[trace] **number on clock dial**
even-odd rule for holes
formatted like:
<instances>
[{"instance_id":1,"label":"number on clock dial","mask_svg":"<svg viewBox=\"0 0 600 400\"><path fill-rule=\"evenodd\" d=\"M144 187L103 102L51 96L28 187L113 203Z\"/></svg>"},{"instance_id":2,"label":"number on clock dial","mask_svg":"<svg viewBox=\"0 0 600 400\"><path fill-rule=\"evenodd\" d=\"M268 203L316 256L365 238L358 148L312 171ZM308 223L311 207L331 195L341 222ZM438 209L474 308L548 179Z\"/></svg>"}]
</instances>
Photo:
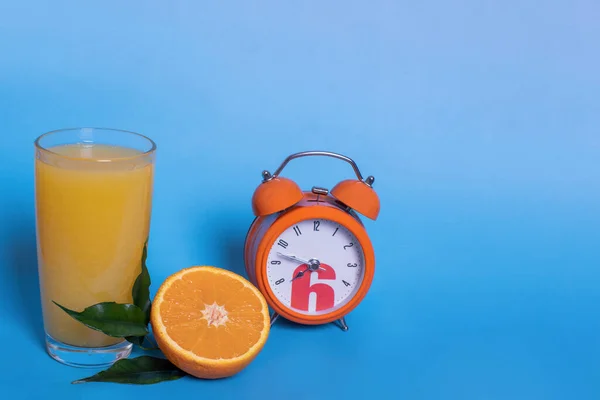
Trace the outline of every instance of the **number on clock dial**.
<instances>
[{"instance_id":1,"label":"number on clock dial","mask_svg":"<svg viewBox=\"0 0 600 400\"><path fill-rule=\"evenodd\" d=\"M364 273L364 255L357 238L345 227L335 222L323 219L312 219L299 222L285 230L275 241L269 253L267 263L267 275L270 288L281 303L286 306L306 314L315 314L332 311L344 305L352 298L362 281ZM291 259L291 255L307 262L311 259L319 260L321 268L314 272L307 271L307 264ZM300 273L301 277L293 279Z\"/></svg>"}]
</instances>

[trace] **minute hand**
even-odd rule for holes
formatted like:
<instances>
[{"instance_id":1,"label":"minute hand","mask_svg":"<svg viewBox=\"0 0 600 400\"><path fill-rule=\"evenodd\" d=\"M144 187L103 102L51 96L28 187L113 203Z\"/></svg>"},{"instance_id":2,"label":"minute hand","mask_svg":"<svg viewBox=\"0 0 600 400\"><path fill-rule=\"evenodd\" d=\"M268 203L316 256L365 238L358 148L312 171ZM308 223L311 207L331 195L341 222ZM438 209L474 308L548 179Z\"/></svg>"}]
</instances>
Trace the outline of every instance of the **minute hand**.
<instances>
[{"instance_id":1,"label":"minute hand","mask_svg":"<svg viewBox=\"0 0 600 400\"><path fill-rule=\"evenodd\" d=\"M306 264L308 266L312 265L312 262L307 260L302 259L292 255L282 254L284 253L277 252L278 255L282 257L287 258L291 260L296 261L302 264ZM325 270L325 268L321 267L319 263L318 269L323 270Z\"/></svg>"},{"instance_id":2,"label":"minute hand","mask_svg":"<svg viewBox=\"0 0 600 400\"><path fill-rule=\"evenodd\" d=\"M310 264L310 261L302 259L292 255L282 254L284 253L277 252L277 256L278 255L285 258L302 263L303 264Z\"/></svg>"}]
</instances>

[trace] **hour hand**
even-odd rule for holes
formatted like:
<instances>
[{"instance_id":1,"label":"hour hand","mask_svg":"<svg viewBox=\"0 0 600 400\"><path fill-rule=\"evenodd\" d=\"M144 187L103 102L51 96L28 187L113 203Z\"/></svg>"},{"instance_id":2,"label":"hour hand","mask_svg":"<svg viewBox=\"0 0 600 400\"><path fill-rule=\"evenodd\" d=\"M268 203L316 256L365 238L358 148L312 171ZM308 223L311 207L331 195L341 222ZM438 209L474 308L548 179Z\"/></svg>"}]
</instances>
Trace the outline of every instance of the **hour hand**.
<instances>
[{"instance_id":1,"label":"hour hand","mask_svg":"<svg viewBox=\"0 0 600 400\"><path fill-rule=\"evenodd\" d=\"M300 271L296 274L296 276L289 282L291 282L299 278L303 277L306 272L309 271L309 268L304 269L306 270Z\"/></svg>"},{"instance_id":2,"label":"hour hand","mask_svg":"<svg viewBox=\"0 0 600 400\"><path fill-rule=\"evenodd\" d=\"M281 253L282 252L277 252L277 256L278 255L285 258L302 263L303 264L310 264L310 261L299 258L293 255L289 255Z\"/></svg>"}]
</instances>

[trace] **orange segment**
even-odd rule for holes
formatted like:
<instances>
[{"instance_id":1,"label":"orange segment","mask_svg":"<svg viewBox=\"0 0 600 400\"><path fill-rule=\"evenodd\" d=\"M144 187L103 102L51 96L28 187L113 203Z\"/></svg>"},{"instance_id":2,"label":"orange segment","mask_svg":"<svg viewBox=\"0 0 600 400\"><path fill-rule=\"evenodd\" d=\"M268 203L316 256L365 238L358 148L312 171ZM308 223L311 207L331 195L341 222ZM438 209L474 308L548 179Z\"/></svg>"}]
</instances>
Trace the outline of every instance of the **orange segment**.
<instances>
[{"instance_id":1,"label":"orange segment","mask_svg":"<svg viewBox=\"0 0 600 400\"><path fill-rule=\"evenodd\" d=\"M158 290L152 305L151 320L154 335L158 345L168 359L178 367L191 375L201 378L214 379L230 376L241 371L253 360L262 349L268 336L270 328L268 306L263 296L257 288L244 278L230 271L210 266L197 266L182 270L168 277Z\"/></svg>"}]
</instances>

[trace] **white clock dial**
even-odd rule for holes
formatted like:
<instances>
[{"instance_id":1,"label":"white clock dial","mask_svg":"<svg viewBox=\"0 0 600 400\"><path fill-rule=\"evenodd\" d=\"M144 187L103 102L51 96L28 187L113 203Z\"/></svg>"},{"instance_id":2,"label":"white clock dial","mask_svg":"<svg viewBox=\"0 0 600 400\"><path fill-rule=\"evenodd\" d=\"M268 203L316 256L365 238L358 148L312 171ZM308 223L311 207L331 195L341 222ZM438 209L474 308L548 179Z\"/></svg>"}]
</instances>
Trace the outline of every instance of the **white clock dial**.
<instances>
[{"instance_id":1,"label":"white clock dial","mask_svg":"<svg viewBox=\"0 0 600 400\"><path fill-rule=\"evenodd\" d=\"M282 304L303 314L314 315L329 313L341 307L351 300L361 285L364 274L364 256L363 251L356 237L344 226L326 219L308 219L300 222L288 228L276 239L267 259L267 277L271 290Z\"/></svg>"}]
</instances>

